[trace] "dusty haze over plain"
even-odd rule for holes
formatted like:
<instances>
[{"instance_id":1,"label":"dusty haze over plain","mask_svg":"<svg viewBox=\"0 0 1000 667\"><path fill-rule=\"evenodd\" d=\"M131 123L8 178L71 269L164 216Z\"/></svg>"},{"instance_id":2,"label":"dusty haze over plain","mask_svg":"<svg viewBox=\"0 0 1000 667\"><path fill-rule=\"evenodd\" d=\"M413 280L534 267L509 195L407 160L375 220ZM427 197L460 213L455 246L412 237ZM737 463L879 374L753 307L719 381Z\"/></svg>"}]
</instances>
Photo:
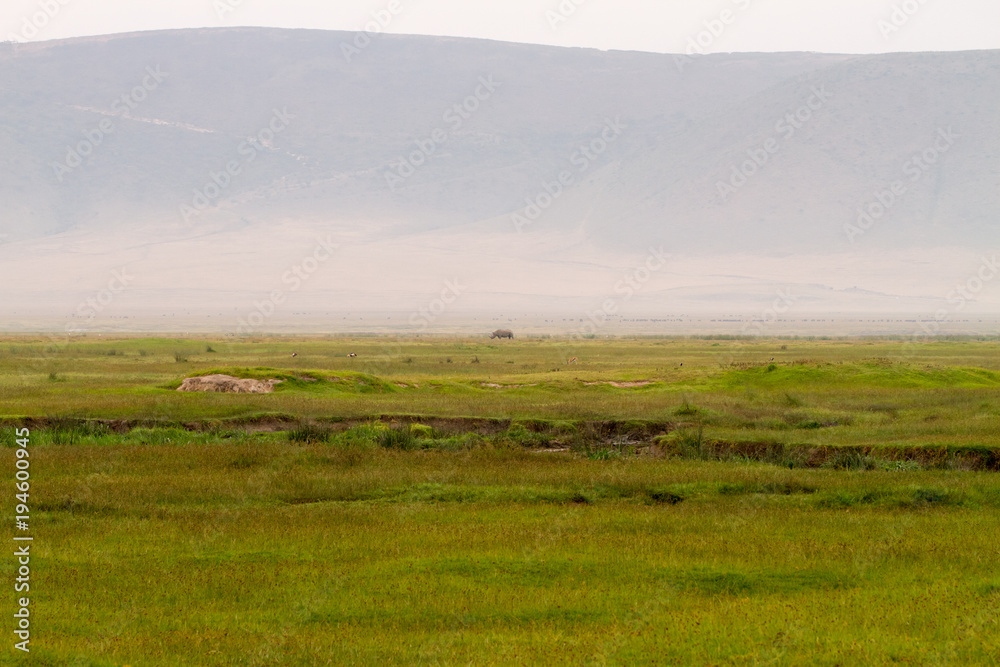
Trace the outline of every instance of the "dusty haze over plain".
<instances>
[{"instance_id":1,"label":"dusty haze over plain","mask_svg":"<svg viewBox=\"0 0 1000 667\"><path fill-rule=\"evenodd\" d=\"M281 330L445 330L528 317L537 331L573 329L580 321L611 334L634 319L666 334L703 321L706 331L752 320L855 316L875 332L929 320L941 331L967 331L995 312L1000 119L1000 51L963 49L994 46L980 29L997 10L993 5L894 4L863 10L839 3L854 27L834 32L841 46L817 38L823 7L773 14L779 3L726 2L715 10L671 14L679 34L653 46L648 31L632 33L632 47L673 53L610 51L386 33L422 30L436 14L401 1L366 8L345 3L312 24L384 21L374 33L217 27L45 41L70 34L151 27L283 22L250 5L199 18L185 2L167 16L127 11L86 14L69 2L41 25L27 5L20 19L0 24L19 41L0 47L0 196L0 276L4 289L5 329L127 330L196 328L230 333ZM640 13L592 3L490 5L493 30L523 41L618 46ZM814 50L895 51L914 43L939 52L836 55L797 52L699 55L768 41L774 50L797 48L812 34ZM458 10L436 28L442 34L481 35L485 28ZM282 20L294 23L308 3L291 3ZM667 20L647 7L645 26Z\"/></svg>"}]
</instances>

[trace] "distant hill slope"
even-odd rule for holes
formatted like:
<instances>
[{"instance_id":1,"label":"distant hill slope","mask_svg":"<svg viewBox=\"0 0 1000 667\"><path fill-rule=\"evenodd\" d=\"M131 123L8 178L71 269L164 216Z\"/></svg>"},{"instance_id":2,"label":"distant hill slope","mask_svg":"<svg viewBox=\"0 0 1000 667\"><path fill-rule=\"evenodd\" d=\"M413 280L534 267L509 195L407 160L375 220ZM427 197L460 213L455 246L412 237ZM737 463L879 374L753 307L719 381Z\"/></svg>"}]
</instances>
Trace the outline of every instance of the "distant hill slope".
<instances>
[{"instance_id":1,"label":"distant hill slope","mask_svg":"<svg viewBox=\"0 0 1000 667\"><path fill-rule=\"evenodd\" d=\"M949 277L975 273L974 254L1000 246L1000 51L856 56L798 53L720 55L683 60L667 55L557 48L449 38L381 36L348 61L341 50L348 33L241 28L153 32L0 47L0 223L0 278L41 257L60 258L64 269L15 294L34 299L99 283L110 267L142 261L145 273L134 294L201 293L209 305L223 293L267 290L310 237L331 233L351 252L309 288L374 301L397 295L381 305L409 308L448 273L477 275L469 302L488 307L492 295L600 297L653 246L678 257L685 270L658 275L645 296L686 288L712 302L713 284L726 296L746 285L819 285L845 292L826 307L860 304L874 293L929 299L945 296ZM948 257L956 263L913 287L905 278ZM347 277L354 261L369 274L362 286ZM804 261L793 258L834 256L857 260Z\"/></svg>"}]
</instances>

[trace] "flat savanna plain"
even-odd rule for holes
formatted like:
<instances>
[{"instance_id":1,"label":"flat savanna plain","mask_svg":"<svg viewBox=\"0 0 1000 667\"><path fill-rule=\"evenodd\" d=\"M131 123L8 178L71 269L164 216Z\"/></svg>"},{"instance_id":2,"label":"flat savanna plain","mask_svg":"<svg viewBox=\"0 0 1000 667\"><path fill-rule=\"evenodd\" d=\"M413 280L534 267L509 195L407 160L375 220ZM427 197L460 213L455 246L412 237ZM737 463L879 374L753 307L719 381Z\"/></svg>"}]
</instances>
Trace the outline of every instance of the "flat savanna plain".
<instances>
[{"instance_id":1,"label":"flat savanna plain","mask_svg":"<svg viewBox=\"0 0 1000 667\"><path fill-rule=\"evenodd\" d=\"M910 344L894 340L560 339L340 338L226 339L22 338L0 340L0 412L4 447L14 448L14 426L31 427L33 665L490 664L995 664L1000 660L999 481L994 470L1000 435L1000 365L996 341L963 339ZM184 377L210 372L283 381L272 395L189 394L175 391ZM4 475L13 489L14 456L4 456ZM12 558L3 562L7 582L16 577Z\"/></svg>"}]
</instances>

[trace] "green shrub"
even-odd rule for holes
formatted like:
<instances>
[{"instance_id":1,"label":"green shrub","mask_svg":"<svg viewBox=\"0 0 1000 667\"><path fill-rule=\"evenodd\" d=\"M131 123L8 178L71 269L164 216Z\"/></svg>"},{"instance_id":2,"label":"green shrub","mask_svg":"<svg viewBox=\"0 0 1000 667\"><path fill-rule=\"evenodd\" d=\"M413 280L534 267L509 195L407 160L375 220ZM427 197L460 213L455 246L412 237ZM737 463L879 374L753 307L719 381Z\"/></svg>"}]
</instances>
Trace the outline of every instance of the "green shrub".
<instances>
[{"instance_id":1,"label":"green shrub","mask_svg":"<svg viewBox=\"0 0 1000 667\"><path fill-rule=\"evenodd\" d=\"M435 437L434 429L428 425L422 424L410 424L410 431L414 437L432 439Z\"/></svg>"},{"instance_id":2,"label":"green shrub","mask_svg":"<svg viewBox=\"0 0 1000 667\"><path fill-rule=\"evenodd\" d=\"M350 446L355 446L365 448L373 448L378 446L380 434L387 430L387 426L381 423L377 423L362 424L351 428L338 437L339 444Z\"/></svg>"}]
</instances>

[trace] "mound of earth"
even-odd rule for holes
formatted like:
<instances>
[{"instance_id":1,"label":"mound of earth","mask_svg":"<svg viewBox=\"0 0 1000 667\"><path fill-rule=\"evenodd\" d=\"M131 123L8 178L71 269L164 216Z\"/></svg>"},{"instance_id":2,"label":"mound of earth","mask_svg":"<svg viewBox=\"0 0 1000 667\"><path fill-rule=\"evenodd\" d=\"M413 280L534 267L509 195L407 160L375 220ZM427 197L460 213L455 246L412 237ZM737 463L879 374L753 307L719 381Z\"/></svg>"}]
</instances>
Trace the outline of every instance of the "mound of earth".
<instances>
[{"instance_id":1,"label":"mound of earth","mask_svg":"<svg viewBox=\"0 0 1000 667\"><path fill-rule=\"evenodd\" d=\"M274 392L274 385L282 381L273 379L264 381L249 379L242 379L227 375L217 374L207 376L186 378L177 391L188 392L248 393L257 394Z\"/></svg>"}]
</instances>

